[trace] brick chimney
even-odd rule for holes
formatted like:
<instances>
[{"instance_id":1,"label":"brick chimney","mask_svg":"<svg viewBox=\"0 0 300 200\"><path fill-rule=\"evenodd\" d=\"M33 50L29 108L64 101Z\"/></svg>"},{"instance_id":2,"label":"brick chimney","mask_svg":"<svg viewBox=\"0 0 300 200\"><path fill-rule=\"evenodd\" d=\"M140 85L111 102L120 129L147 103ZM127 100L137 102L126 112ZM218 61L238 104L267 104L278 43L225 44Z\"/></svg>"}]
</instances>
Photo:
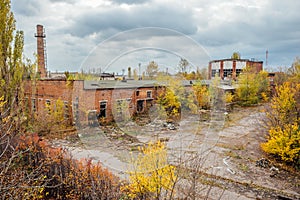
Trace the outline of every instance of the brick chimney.
<instances>
[{"instance_id":1,"label":"brick chimney","mask_svg":"<svg viewBox=\"0 0 300 200\"><path fill-rule=\"evenodd\" d=\"M40 78L44 78L47 77L46 64L46 47L45 49L46 42L45 40L46 36L44 32L44 29L42 25L37 25L37 32L35 35L35 36L37 39L37 47L38 65L38 73L40 74Z\"/></svg>"}]
</instances>

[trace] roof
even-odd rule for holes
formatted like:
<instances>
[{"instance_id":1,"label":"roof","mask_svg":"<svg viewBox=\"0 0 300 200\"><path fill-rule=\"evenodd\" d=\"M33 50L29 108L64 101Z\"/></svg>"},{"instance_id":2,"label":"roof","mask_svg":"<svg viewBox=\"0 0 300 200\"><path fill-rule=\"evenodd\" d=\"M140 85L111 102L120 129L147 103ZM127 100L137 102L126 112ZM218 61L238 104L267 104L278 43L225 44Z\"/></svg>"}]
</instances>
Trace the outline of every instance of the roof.
<instances>
[{"instance_id":1,"label":"roof","mask_svg":"<svg viewBox=\"0 0 300 200\"><path fill-rule=\"evenodd\" d=\"M122 89L143 88L151 88L157 86L163 86L167 84L160 81L152 80L131 80L121 81L109 80L91 81L87 81L89 80L83 82L84 89L88 90L92 90L117 89ZM226 81L221 81L221 83L218 87L224 90L235 90L236 88ZM182 85L187 87L192 85L199 81L200 80L182 80ZM201 80L201 84L204 85L209 85L211 84L211 80Z\"/></svg>"},{"instance_id":2,"label":"roof","mask_svg":"<svg viewBox=\"0 0 300 200\"><path fill-rule=\"evenodd\" d=\"M139 88L143 88L159 86L163 86L167 84L167 82L165 83L161 81L153 80L130 80L122 81L110 80L90 81L86 80L88 81L84 81L84 89L88 90L103 89L122 89ZM197 82L197 80L182 80L182 85L185 86L191 86ZM209 81L207 80L203 80L201 81L203 85L209 85Z\"/></svg>"},{"instance_id":3,"label":"roof","mask_svg":"<svg viewBox=\"0 0 300 200\"><path fill-rule=\"evenodd\" d=\"M152 87L157 86L156 81L152 80L141 80L137 81L133 80L122 81L108 80L103 80L101 81L84 81L84 89L88 89L86 90L93 89L123 89L127 88L128 89L133 88Z\"/></svg>"},{"instance_id":4,"label":"roof","mask_svg":"<svg viewBox=\"0 0 300 200\"><path fill-rule=\"evenodd\" d=\"M226 58L228 59L223 59L213 60L208 63L212 63L214 62L229 61L239 61L242 62L240 61L244 62L248 62L259 63L263 63L263 61L252 60L246 59L238 59Z\"/></svg>"}]
</instances>

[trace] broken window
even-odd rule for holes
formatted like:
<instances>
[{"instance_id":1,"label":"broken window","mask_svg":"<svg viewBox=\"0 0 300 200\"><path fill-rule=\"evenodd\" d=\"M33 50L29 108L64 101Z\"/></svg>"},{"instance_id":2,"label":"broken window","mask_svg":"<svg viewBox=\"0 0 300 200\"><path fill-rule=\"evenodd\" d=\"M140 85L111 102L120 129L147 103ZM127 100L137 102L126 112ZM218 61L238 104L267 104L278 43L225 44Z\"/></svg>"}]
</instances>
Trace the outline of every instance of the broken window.
<instances>
[{"instance_id":1,"label":"broken window","mask_svg":"<svg viewBox=\"0 0 300 200\"><path fill-rule=\"evenodd\" d=\"M152 91L147 91L147 98L152 98Z\"/></svg>"},{"instance_id":2,"label":"broken window","mask_svg":"<svg viewBox=\"0 0 300 200\"><path fill-rule=\"evenodd\" d=\"M212 72L212 77L219 76L220 70L217 70L213 69Z\"/></svg>"},{"instance_id":3,"label":"broken window","mask_svg":"<svg viewBox=\"0 0 300 200\"><path fill-rule=\"evenodd\" d=\"M232 71L234 70L230 69L224 69L223 72L223 76L225 77L229 77L227 76L232 75Z\"/></svg>"},{"instance_id":4,"label":"broken window","mask_svg":"<svg viewBox=\"0 0 300 200\"><path fill-rule=\"evenodd\" d=\"M138 89L136 92L136 96L139 96L140 92Z\"/></svg>"},{"instance_id":5,"label":"broken window","mask_svg":"<svg viewBox=\"0 0 300 200\"><path fill-rule=\"evenodd\" d=\"M242 69L236 69L236 76L238 76L242 71Z\"/></svg>"},{"instance_id":6,"label":"broken window","mask_svg":"<svg viewBox=\"0 0 300 200\"><path fill-rule=\"evenodd\" d=\"M99 118L106 118L106 113L107 105L107 101L100 101L100 109Z\"/></svg>"}]
</instances>

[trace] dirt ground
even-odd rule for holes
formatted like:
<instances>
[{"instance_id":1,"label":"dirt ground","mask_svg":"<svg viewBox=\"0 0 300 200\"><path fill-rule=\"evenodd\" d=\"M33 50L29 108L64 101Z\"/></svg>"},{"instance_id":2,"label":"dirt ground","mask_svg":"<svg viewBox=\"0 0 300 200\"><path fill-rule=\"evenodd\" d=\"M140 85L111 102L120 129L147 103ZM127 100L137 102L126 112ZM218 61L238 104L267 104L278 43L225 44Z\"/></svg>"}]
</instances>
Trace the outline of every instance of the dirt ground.
<instances>
[{"instance_id":1,"label":"dirt ground","mask_svg":"<svg viewBox=\"0 0 300 200\"><path fill-rule=\"evenodd\" d=\"M143 123L137 123L132 121L125 124L118 123L114 126L103 128L85 128L77 131L80 140L75 143L67 140L53 140L53 145L66 147L73 154L74 158L90 158L96 162L100 161L105 166L122 178L126 178L126 172L130 168L128 162L131 157L130 152L136 153L137 147L147 143L158 139L166 142L168 149L170 162L176 165L180 159L182 163L189 163L189 155L200 155L201 169L201 173L205 174L210 180L210 184L213 182L214 187L210 189L209 199L300 199L300 173L292 172L282 165L268 159L265 154L261 151L260 144L266 140L266 130L263 128L264 110L263 106L245 108L235 107L231 113L224 115L224 112L210 113L211 119L207 121L203 120L203 115L190 115L182 116L178 124L168 124L151 116L149 120Z\"/></svg>"}]
</instances>

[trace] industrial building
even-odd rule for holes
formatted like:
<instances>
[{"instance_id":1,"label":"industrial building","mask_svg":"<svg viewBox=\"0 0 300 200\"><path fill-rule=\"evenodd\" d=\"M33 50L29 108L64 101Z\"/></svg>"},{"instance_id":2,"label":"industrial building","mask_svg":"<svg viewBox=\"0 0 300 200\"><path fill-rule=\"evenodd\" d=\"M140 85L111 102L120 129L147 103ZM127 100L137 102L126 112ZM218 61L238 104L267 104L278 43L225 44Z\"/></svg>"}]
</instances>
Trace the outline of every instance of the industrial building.
<instances>
[{"instance_id":1,"label":"industrial building","mask_svg":"<svg viewBox=\"0 0 300 200\"><path fill-rule=\"evenodd\" d=\"M99 77L99 81L67 80L66 74L57 72L51 73L47 71L46 36L42 25L37 25L37 33L34 35L37 39L38 65L36 80L28 80L25 85L25 95L27 99L28 105L33 114L41 114L48 107L56 104L57 100L61 100L64 105L64 115L65 119L70 125L73 124L83 125L88 123L92 115L105 122L121 120L125 117L131 117L136 114L147 113L151 107L155 102L160 94L165 91L165 87L157 82L152 80L114 80L114 74L103 74ZM244 59L225 59L221 60L214 60L209 62L209 67L208 80L217 75L224 79L231 77L235 79L245 66L249 66L256 72L262 71L263 66L263 62ZM193 84L193 81L183 81L182 85L190 89ZM234 90L233 87L226 86L225 90ZM210 81L203 81L203 84L208 85Z\"/></svg>"},{"instance_id":2,"label":"industrial building","mask_svg":"<svg viewBox=\"0 0 300 200\"><path fill-rule=\"evenodd\" d=\"M222 79L233 78L231 79L235 80L245 67L249 67L252 71L257 73L263 70L263 61L259 61L244 59L223 59L219 60L213 60L209 62L208 73L208 79L210 79L213 77L218 76Z\"/></svg>"}]
</instances>

